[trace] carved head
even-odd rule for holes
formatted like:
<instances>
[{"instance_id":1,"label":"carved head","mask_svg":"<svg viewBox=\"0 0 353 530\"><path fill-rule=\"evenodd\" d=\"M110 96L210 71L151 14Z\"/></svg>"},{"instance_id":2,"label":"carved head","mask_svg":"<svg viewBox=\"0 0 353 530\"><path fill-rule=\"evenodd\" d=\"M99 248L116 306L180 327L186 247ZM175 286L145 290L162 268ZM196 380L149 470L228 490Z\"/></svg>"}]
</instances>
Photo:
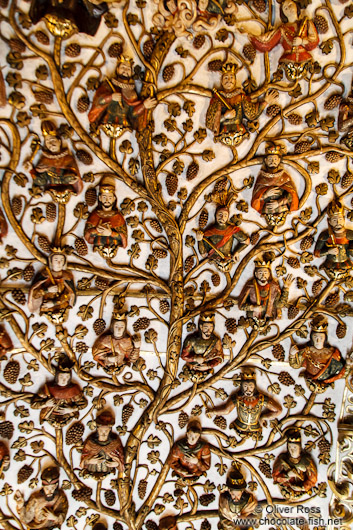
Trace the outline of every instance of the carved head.
<instances>
[{"instance_id":1,"label":"carved head","mask_svg":"<svg viewBox=\"0 0 353 530\"><path fill-rule=\"evenodd\" d=\"M96 418L96 428L98 436L98 440L102 442L107 441L110 434L115 421L112 414L109 410L105 410L99 414Z\"/></svg>"},{"instance_id":2,"label":"carved head","mask_svg":"<svg viewBox=\"0 0 353 530\"><path fill-rule=\"evenodd\" d=\"M287 434L287 448L290 455L293 459L298 459L301 453L301 433L299 429L290 429Z\"/></svg>"},{"instance_id":3,"label":"carved head","mask_svg":"<svg viewBox=\"0 0 353 530\"><path fill-rule=\"evenodd\" d=\"M220 224L225 224L228 222L229 218L229 209L225 206L219 206L216 211L215 218L216 216L216 222Z\"/></svg>"},{"instance_id":4,"label":"carved head","mask_svg":"<svg viewBox=\"0 0 353 530\"><path fill-rule=\"evenodd\" d=\"M192 421L188 423L186 435L188 444L191 445L195 445L198 441L201 435L202 430L201 426L199 422L195 420Z\"/></svg>"},{"instance_id":5,"label":"carved head","mask_svg":"<svg viewBox=\"0 0 353 530\"><path fill-rule=\"evenodd\" d=\"M292 0L285 0L281 2L280 13L280 17L283 23L288 23L288 22L292 23L294 22L299 18L301 10L300 5L295 2Z\"/></svg>"},{"instance_id":6,"label":"carved head","mask_svg":"<svg viewBox=\"0 0 353 530\"><path fill-rule=\"evenodd\" d=\"M205 339L205 340L210 338L214 330L214 314L210 313L203 313L200 315L199 324L199 329L201 333L203 339Z\"/></svg>"},{"instance_id":7,"label":"carved head","mask_svg":"<svg viewBox=\"0 0 353 530\"><path fill-rule=\"evenodd\" d=\"M231 470L227 478L226 485L231 496L233 500L239 500L243 492L246 488L247 484L243 475L238 465L233 465Z\"/></svg>"},{"instance_id":8,"label":"carved head","mask_svg":"<svg viewBox=\"0 0 353 530\"><path fill-rule=\"evenodd\" d=\"M50 269L54 272L60 272L66 268L67 260L67 259L66 255L61 252L53 252L49 257L49 261Z\"/></svg>"},{"instance_id":9,"label":"carved head","mask_svg":"<svg viewBox=\"0 0 353 530\"><path fill-rule=\"evenodd\" d=\"M44 139L44 145L46 149L50 152L54 154L58 154L61 150L61 146L62 142L55 125L51 120L44 120L41 125L42 132Z\"/></svg>"},{"instance_id":10,"label":"carved head","mask_svg":"<svg viewBox=\"0 0 353 530\"><path fill-rule=\"evenodd\" d=\"M51 501L54 496L59 484L59 480L60 472L57 467L52 466L45 469L44 470L41 475L42 484L44 495L47 501Z\"/></svg>"},{"instance_id":11,"label":"carved head","mask_svg":"<svg viewBox=\"0 0 353 530\"><path fill-rule=\"evenodd\" d=\"M121 55L118 61L118 62L116 70L117 75L128 80L132 77L132 64L133 66L132 60L130 57Z\"/></svg>"}]
</instances>

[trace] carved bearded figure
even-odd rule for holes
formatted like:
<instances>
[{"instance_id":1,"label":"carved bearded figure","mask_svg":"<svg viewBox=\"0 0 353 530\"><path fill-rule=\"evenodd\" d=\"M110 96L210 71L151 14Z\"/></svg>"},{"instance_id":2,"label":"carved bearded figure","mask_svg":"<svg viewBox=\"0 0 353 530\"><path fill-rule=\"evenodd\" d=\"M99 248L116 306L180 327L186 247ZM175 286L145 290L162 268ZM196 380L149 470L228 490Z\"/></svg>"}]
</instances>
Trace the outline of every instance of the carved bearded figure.
<instances>
[{"instance_id":1,"label":"carved bearded figure","mask_svg":"<svg viewBox=\"0 0 353 530\"><path fill-rule=\"evenodd\" d=\"M263 325L268 320L272 320L281 317L280 309L286 306L288 300L289 288L293 281L293 277L290 275L284 280L282 290L277 280L271 277L271 259L267 260L265 255L261 260L255 260L255 268L254 277L246 282L238 298L238 308L247 312L247 317L253 318L259 325Z\"/></svg>"},{"instance_id":2,"label":"carved bearded figure","mask_svg":"<svg viewBox=\"0 0 353 530\"><path fill-rule=\"evenodd\" d=\"M311 341L303 345L293 345L290 350L289 363L292 368L305 368L303 374L309 388L312 392L322 393L337 380L344 377L346 373L346 364L339 350L335 346L331 346L327 341L327 330L328 324L326 320L323 316L319 315L311 321Z\"/></svg>"},{"instance_id":3,"label":"carved bearded figure","mask_svg":"<svg viewBox=\"0 0 353 530\"><path fill-rule=\"evenodd\" d=\"M325 260L321 267L331 279L341 279L347 276L353 265L351 258L353 254L353 231L345 228L344 207L342 203L335 199L327 206L328 229L321 232L315 247L314 254L317 257L325 256Z\"/></svg>"},{"instance_id":4,"label":"carved bearded figure","mask_svg":"<svg viewBox=\"0 0 353 530\"><path fill-rule=\"evenodd\" d=\"M255 183L252 196L251 206L261 214L266 220L269 226L281 226L285 221L287 214L291 211L297 210L299 205L299 200L296 188L290 176L281 165L281 146L277 145L272 145L267 147L263 167L260 172Z\"/></svg>"},{"instance_id":5,"label":"carved bearded figure","mask_svg":"<svg viewBox=\"0 0 353 530\"><path fill-rule=\"evenodd\" d=\"M85 225L84 236L88 243L93 244L93 250L99 252L104 258L113 258L116 254L118 247L126 248L127 244L127 226L124 218L117 208L117 198L115 192L115 179L106 175L101 180L99 184L98 206L89 216Z\"/></svg>"},{"instance_id":6,"label":"carved bearded figure","mask_svg":"<svg viewBox=\"0 0 353 530\"><path fill-rule=\"evenodd\" d=\"M258 504L256 499L252 493L246 489L247 484L239 467L233 464L226 482L227 491L221 493L219 499L219 509L220 519L218 525L218 530L246 530L254 527L250 524L239 524L239 520L248 518L253 520L257 513L256 509Z\"/></svg>"},{"instance_id":7,"label":"carved bearded figure","mask_svg":"<svg viewBox=\"0 0 353 530\"><path fill-rule=\"evenodd\" d=\"M274 463L272 474L274 482L279 485L280 490L283 496L288 499L298 498L307 493L310 494L311 489L314 487L317 481L317 468L310 454L302 451L301 442L301 434L299 429L290 429L287 434L287 451L278 456Z\"/></svg>"},{"instance_id":8,"label":"carved bearded figure","mask_svg":"<svg viewBox=\"0 0 353 530\"><path fill-rule=\"evenodd\" d=\"M168 457L168 463L177 475L183 478L188 483L193 483L203 474L205 474L210 467L211 455L209 443L200 439L202 431L200 423L196 421L193 421L188 424L186 436L174 444Z\"/></svg>"},{"instance_id":9,"label":"carved bearded figure","mask_svg":"<svg viewBox=\"0 0 353 530\"><path fill-rule=\"evenodd\" d=\"M222 67L221 91L213 89L214 94L209 105L206 116L206 127L214 133L214 142L220 142L230 147L234 147L240 144L243 140L249 136L246 126L246 120L253 121L257 119L267 105L272 103L277 99L278 95L275 91L269 91L266 95L262 102L253 102L250 95L245 95L241 88L236 86L236 77L237 65L228 63Z\"/></svg>"},{"instance_id":10,"label":"carved bearded figure","mask_svg":"<svg viewBox=\"0 0 353 530\"><path fill-rule=\"evenodd\" d=\"M207 414L209 417L220 414L228 414L236 408L237 414L237 418L229 425L242 437L251 437L255 440L260 440L262 437L262 428L267 420L273 419L279 415L282 410L281 405L268 396L258 391L256 387L256 379L255 372L251 370L244 370L241 377L240 389L227 400L225 404L212 409L208 409Z\"/></svg>"},{"instance_id":11,"label":"carved bearded figure","mask_svg":"<svg viewBox=\"0 0 353 530\"><path fill-rule=\"evenodd\" d=\"M270 31L261 36L251 36L250 41L257 50L263 52L270 52L278 43L282 45L284 52L279 60L279 68L285 71L288 80L293 81L303 78L307 73L312 62L312 57L310 52L318 46L319 40L317 31L313 22L306 17L300 18L301 9L298 3L292 0L285 0L281 2L280 11L280 16L283 24L277 28Z\"/></svg>"},{"instance_id":12,"label":"carved bearded figure","mask_svg":"<svg viewBox=\"0 0 353 530\"><path fill-rule=\"evenodd\" d=\"M125 56L121 56L118 61L116 72L116 77L110 80L106 79L96 91L88 117L95 131L100 127L110 138L119 138L124 132L133 130L140 131L146 128L148 121L148 111L153 109L157 103L156 99L151 97L144 100L139 99L135 88L135 84L132 78L132 59Z\"/></svg>"},{"instance_id":13,"label":"carved bearded figure","mask_svg":"<svg viewBox=\"0 0 353 530\"><path fill-rule=\"evenodd\" d=\"M199 330L186 337L182 349L181 358L187 363L184 371L193 382L198 382L202 381L213 372L213 368L222 362L224 358L222 343L220 338L214 334L214 314L206 313L202 313L199 319Z\"/></svg>"},{"instance_id":14,"label":"carved bearded figure","mask_svg":"<svg viewBox=\"0 0 353 530\"><path fill-rule=\"evenodd\" d=\"M22 494L18 489L14 496L17 503L17 510L20 520L25 527L36 530L60 528L65 521L68 509L68 500L63 490L59 488L59 468L55 467L49 467L44 470L41 475L42 485L42 489L31 494L27 502L25 502Z\"/></svg>"}]
</instances>

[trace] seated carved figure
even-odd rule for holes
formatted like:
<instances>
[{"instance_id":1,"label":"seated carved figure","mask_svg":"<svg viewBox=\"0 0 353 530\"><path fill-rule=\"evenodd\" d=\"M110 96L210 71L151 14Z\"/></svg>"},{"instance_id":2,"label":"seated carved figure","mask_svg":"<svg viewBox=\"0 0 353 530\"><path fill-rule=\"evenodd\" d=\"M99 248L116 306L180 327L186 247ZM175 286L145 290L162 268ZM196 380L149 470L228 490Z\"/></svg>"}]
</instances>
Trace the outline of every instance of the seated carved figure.
<instances>
[{"instance_id":1,"label":"seated carved figure","mask_svg":"<svg viewBox=\"0 0 353 530\"><path fill-rule=\"evenodd\" d=\"M266 421L275 418L281 413L282 409L281 405L268 396L257 390L256 383L256 376L254 371L247 369L242 374L241 378L240 389L229 398L224 405L206 410L209 417L220 414L228 414L236 408L237 414L237 418L231 423L230 427L235 429L238 434L242 437L251 437L256 440L262 439L262 428Z\"/></svg>"},{"instance_id":2,"label":"seated carved figure","mask_svg":"<svg viewBox=\"0 0 353 530\"><path fill-rule=\"evenodd\" d=\"M42 487L39 491L34 491L25 503L22 493L18 489L15 495L15 499L17 503L17 511L21 522L25 527L35 530L39 530L59 528L64 524L68 509L68 500L63 490L59 488L59 476L60 472L58 467L48 467L41 473Z\"/></svg>"},{"instance_id":3,"label":"seated carved figure","mask_svg":"<svg viewBox=\"0 0 353 530\"><path fill-rule=\"evenodd\" d=\"M210 464L211 456L209 444L200 438L202 431L201 426L197 421L193 421L188 424L186 436L174 444L168 457L168 463L170 466L178 476L183 478L188 483L194 482L210 468Z\"/></svg>"},{"instance_id":4,"label":"seated carved figure","mask_svg":"<svg viewBox=\"0 0 353 530\"><path fill-rule=\"evenodd\" d=\"M252 196L251 206L262 215L270 226L281 226L285 221L288 212L297 210L299 205L299 200L296 188L289 174L286 172L281 164L281 145L271 145L266 148L266 154L263 167L260 172L255 183Z\"/></svg>"},{"instance_id":5,"label":"seated carved figure","mask_svg":"<svg viewBox=\"0 0 353 530\"><path fill-rule=\"evenodd\" d=\"M10 456L8 447L6 446L4 442L0 441L0 478L3 478L2 473L8 470L10 466Z\"/></svg>"},{"instance_id":6,"label":"seated carved figure","mask_svg":"<svg viewBox=\"0 0 353 530\"><path fill-rule=\"evenodd\" d=\"M76 161L74 157L67 148L63 148L61 139L58 130L52 121L48 120L44 120L41 127L44 138L44 146L42 150L42 154L37 163L33 165L30 159L25 162L25 167L29 169L32 167L30 171L35 186L46 192L49 192L53 200L59 203L66 204L72 195L76 195L81 192L83 185L79 170Z\"/></svg>"},{"instance_id":7,"label":"seated carved figure","mask_svg":"<svg viewBox=\"0 0 353 530\"><path fill-rule=\"evenodd\" d=\"M81 467L87 471L87 474L98 480L110 473L115 473L117 469L119 473L122 473L124 468L124 455L122 443L118 435L112 432L112 427L114 424L114 418L110 411L102 411L96 418L96 431L88 437L84 443L81 459Z\"/></svg>"},{"instance_id":8,"label":"seated carved figure","mask_svg":"<svg viewBox=\"0 0 353 530\"><path fill-rule=\"evenodd\" d=\"M111 330L98 337L94 344L92 349L93 357L107 372L115 372L127 365L129 365L138 359L140 350L140 340L131 337L127 330L126 313L120 314L116 312L113 315L111 326Z\"/></svg>"},{"instance_id":9,"label":"seated carved figure","mask_svg":"<svg viewBox=\"0 0 353 530\"><path fill-rule=\"evenodd\" d=\"M249 530L253 528L252 524L241 524L239 520L248 518L253 520L257 513L256 509L258 504L256 499L252 493L246 489L247 485L239 466L233 464L226 481L227 491L221 493L219 499L219 513L220 517L218 525L219 530Z\"/></svg>"},{"instance_id":10,"label":"seated carved figure","mask_svg":"<svg viewBox=\"0 0 353 530\"><path fill-rule=\"evenodd\" d=\"M250 41L256 49L262 52L270 52L276 45L281 44L284 50L282 55L279 60L279 68L285 71L288 80L293 81L303 78L307 74L312 61L311 51L317 47L319 43L319 37L315 25L308 17L300 18L301 9L298 3L292 0L284 0L280 6L280 16L283 23L282 25L260 36L251 36Z\"/></svg>"},{"instance_id":11,"label":"seated carved figure","mask_svg":"<svg viewBox=\"0 0 353 530\"><path fill-rule=\"evenodd\" d=\"M87 406L87 400L84 396L81 387L71 381L71 373L72 363L64 354L59 361L55 371L55 380L47 383L40 389L37 395L33 397L31 405L32 409L40 409L40 423L47 421L56 428L64 427L73 419L79 417L79 411Z\"/></svg>"},{"instance_id":12,"label":"seated carved figure","mask_svg":"<svg viewBox=\"0 0 353 530\"><path fill-rule=\"evenodd\" d=\"M353 151L353 83L352 85L350 94L346 98L342 100L339 107L338 122L338 131L345 133L341 141L349 150Z\"/></svg>"},{"instance_id":13,"label":"seated carved figure","mask_svg":"<svg viewBox=\"0 0 353 530\"><path fill-rule=\"evenodd\" d=\"M74 304L76 298L74 280L72 273L66 270L67 258L61 249L54 249L50 255L48 261L48 267L39 272L34 281L29 293L28 307L31 312L39 312L40 315L45 315L53 324L59 324L66 321L68 317L69 310Z\"/></svg>"},{"instance_id":14,"label":"seated carved figure","mask_svg":"<svg viewBox=\"0 0 353 530\"><path fill-rule=\"evenodd\" d=\"M183 344L181 357L186 363L186 373L193 382L198 382L202 381L213 372L213 368L222 362L224 358L222 343L220 338L214 334L214 314L208 313L201 313L199 320L199 330L187 336Z\"/></svg>"},{"instance_id":15,"label":"seated carved figure","mask_svg":"<svg viewBox=\"0 0 353 530\"><path fill-rule=\"evenodd\" d=\"M288 499L298 498L307 493L310 494L310 490L314 487L317 481L317 468L310 454L302 451L301 442L301 434L299 429L292 428L287 433L287 451L279 455L276 459L274 463L272 474L274 482L279 485L280 490L283 496Z\"/></svg>"},{"instance_id":16,"label":"seated carved figure","mask_svg":"<svg viewBox=\"0 0 353 530\"><path fill-rule=\"evenodd\" d=\"M314 254L317 257L325 256L325 260L321 267L331 279L342 279L348 275L353 266L351 258L353 255L353 231L345 227L344 207L342 203L335 198L327 207L328 229L320 233L315 247Z\"/></svg>"},{"instance_id":17,"label":"seated carved figure","mask_svg":"<svg viewBox=\"0 0 353 530\"><path fill-rule=\"evenodd\" d=\"M289 274L284 281L282 290L276 279L272 278L271 269L271 264L272 258L264 254L263 258L255 261L255 266L254 277L246 282L238 298L238 305L239 309L246 311L247 317L253 318L259 326L264 325L266 321L281 318L281 314L280 310L286 305L288 300L289 288L293 281L293 277Z\"/></svg>"},{"instance_id":18,"label":"seated carved figure","mask_svg":"<svg viewBox=\"0 0 353 530\"><path fill-rule=\"evenodd\" d=\"M310 390L319 393L323 392L337 380L345 376L346 372L346 364L339 350L335 346L331 346L327 341L327 331L328 323L323 315L319 315L311 321L311 330L310 341L303 345L293 345L290 350L289 363L292 368L305 368L303 374Z\"/></svg>"}]
</instances>

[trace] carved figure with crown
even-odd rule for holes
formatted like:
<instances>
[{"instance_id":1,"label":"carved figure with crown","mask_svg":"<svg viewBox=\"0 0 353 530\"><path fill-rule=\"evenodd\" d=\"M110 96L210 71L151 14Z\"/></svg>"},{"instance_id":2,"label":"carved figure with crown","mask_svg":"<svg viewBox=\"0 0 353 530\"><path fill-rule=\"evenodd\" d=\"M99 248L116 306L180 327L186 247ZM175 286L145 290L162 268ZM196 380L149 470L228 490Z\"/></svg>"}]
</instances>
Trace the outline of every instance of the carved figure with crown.
<instances>
[{"instance_id":1,"label":"carved figure with crown","mask_svg":"<svg viewBox=\"0 0 353 530\"><path fill-rule=\"evenodd\" d=\"M125 248L127 245L127 228L125 220L123 216L118 209L117 204L117 199L115 191L115 178L108 176L104 176L99 183L98 206L89 216L85 225L84 236L88 243L93 244L93 250L99 252L102 257L111 259L115 256L119 247Z\"/></svg>"},{"instance_id":2,"label":"carved figure with crown","mask_svg":"<svg viewBox=\"0 0 353 530\"><path fill-rule=\"evenodd\" d=\"M29 13L31 20L35 24L44 19L48 29L52 35L65 39L78 32L90 35L95 35L99 27L102 15L106 12L108 8L106 2L102 0L96 0L92 1L86 0L32 0Z\"/></svg>"},{"instance_id":3,"label":"carved figure with crown","mask_svg":"<svg viewBox=\"0 0 353 530\"><path fill-rule=\"evenodd\" d=\"M286 432L287 440L287 451L279 455L276 459L273 467L272 476L275 483L279 485L280 490L283 496L287 499L296 499L306 494L310 494L311 490L316 484L318 475L316 466L314 461L310 454L302 451L301 440L301 432L299 428L291 428Z\"/></svg>"},{"instance_id":4,"label":"carved figure with crown","mask_svg":"<svg viewBox=\"0 0 353 530\"><path fill-rule=\"evenodd\" d=\"M207 410L206 414L210 417L215 415L230 414L235 408L237 412L237 417L230 425L242 438L247 437L251 437L255 440L260 440L262 437L262 429L266 422L276 417L281 413L282 409L281 405L276 401L258 390L256 384L256 376L255 371L249 368L245 368L241 374L240 389L229 398L223 405Z\"/></svg>"},{"instance_id":5,"label":"carved figure with crown","mask_svg":"<svg viewBox=\"0 0 353 530\"><path fill-rule=\"evenodd\" d=\"M224 354L221 339L214 332L215 327L214 320L215 314L206 312L200 315L199 319L198 330L187 336L183 344L181 357L186 363L183 371L189 378L192 382L200 382L213 373L213 369L224 360Z\"/></svg>"},{"instance_id":6,"label":"carved figure with crown","mask_svg":"<svg viewBox=\"0 0 353 530\"><path fill-rule=\"evenodd\" d=\"M342 133L346 133L344 137L341 139L341 143L342 143L351 151L353 151L353 82L352 82L350 94L346 98L342 100L339 107L338 122L338 131Z\"/></svg>"},{"instance_id":7,"label":"carved figure with crown","mask_svg":"<svg viewBox=\"0 0 353 530\"><path fill-rule=\"evenodd\" d=\"M205 441L201 439L202 429L201 425L197 420L193 420L188 423L186 437L174 443L172 448L168 457L168 464L173 470L175 474L183 479L184 483L188 484L192 484L199 479L201 475L206 475L206 472L210 469L211 457L210 445Z\"/></svg>"},{"instance_id":8,"label":"carved figure with crown","mask_svg":"<svg viewBox=\"0 0 353 530\"><path fill-rule=\"evenodd\" d=\"M287 214L291 211L297 210L299 205L299 199L297 191L291 177L285 170L281 164L281 158L284 150L282 145L278 144L269 144L266 149L263 166L256 180L252 195L251 206L263 216L269 226L280 226L284 224Z\"/></svg>"},{"instance_id":9,"label":"carved figure with crown","mask_svg":"<svg viewBox=\"0 0 353 530\"><path fill-rule=\"evenodd\" d=\"M114 139L118 138L127 131L141 131L147 127L149 111L153 109L157 104L157 100L151 96L144 100L138 98L133 78L132 80L133 64L132 59L126 56L121 55L118 60L115 77L111 79L106 78L96 91L88 117L94 131L96 131L100 128L104 131L107 136Z\"/></svg>"},{"instance_id":10,"label":"carved figure with crown","mask_svg":"<svg viewBox=\"0 0 353 530\"><path fill-rule=\"evenodd\" d=\"M79 417L79 411L87 406L87 400L83 394L81 387L77 384L72 382L72 373L73 362L63 354L59 356L57 365L55 367L55 378L54 380L44 384L33 398L31 404L32 409L40 409L40 423L47 421L56 428L60 428L65 426L73 419Z\"/></svg>"},{"instance_id":11,"label":"carved figure with crown","mask_svg":"<svg viewBox=\"0 0 353 530\"><path fill-rule=\"evenodd\" d=\"M311 321L311 328L310 341L303 345L293 345L290 350L289 359L289 363L292 368L306 368L302 374L306 381L308 388L313 392L322 393L338 379L345 377L346 373L346 363L338 349L327 342L327 333L328 323L326 319L323 315L318 315Z\"/></svg>"},{"instance_id":12,"label":"carved figure with crown","mask_svg":"<svg viewBox=\"0 0 353 530\"><path fill-rule=\"evenodd\" d=\"M216 265L219 270L223 272L228 272L237 260L241 251L245 249L250 242L248 235L238 227L229 221L230 205L234 198L233 194L226 191L216 194L212 194L212 200L218 204L215 214L215 223L207 227L205 231L200 230L196 231L196 238L198 242L198 248L202 258L207 258Z\"/></svg>"},{"instance_id":13,"label":"carved figure with crown","mask_svg":"<svg viewBox=\"0 0 353 530\"><path fill-rule=\"evenodd\" d=\"M72 195L76 195L81 192L83 185L79 170L76 161L74 157L67 148L63 148L61 139L58 130L55 125L51 120L43 120L41 127L44 139L44 146L42 149L42 154L37 162L34 166L32 161L36 154L39 147L38 145L30 158L26 160L24 166L29 169L33 180L33 185L37 187L41 190L49 193L54 201L59 203L66 204Z\"/></svg>"},{"instance_id":14,"label":"carved figure with crown","mask_svg":"<svg viewBox=\"0 0 353 530\"><path fill-rule=\"evenodd\" d=\"M40 272L35 278L29 293L28 307L31 312L39 312L40 315L45 315L53 324L60 324L66 321L68 317L69 309L74 305L76 296L75 291L74 279L72 273L66 270L67 262L67 257L62 249L54 248L48 259L48 266Z\"/></svg>"},{"instance_id":15,"label":"carved figure with crown","mask_svg":"<svg viewBox=\"0 0 353 530\"><path fill-rule=\"evenodd\" d=\"M27 501L25 501L22 493L18 490L15 492L14 499L17 505L17 510L19 519L25 528L41 530L48 529L59 528L64 524L68 510L68 500L64 491L59 487L60 469L55 466L51 466L44 469L41 474L42 489L32 492Z\"/></svg>"},{"instance_id":16,"label":"carved figure with crown","mask_svg":"<svg viewBox=\"0 0 353 530\"><path fill-rule=\"evenodd\" d=\"M325 260L321 267L331 279L343 279L348 275L353 265L351 258L353 254L353 231L345 228L344 205L336 198L327 206L328 229L321 232L315 247L314 254L317 257L325 256Z\"/></svg>"},{"instance_id":17,"label":"carved figure with crown","mask_svg":"<svg viewBox=\"0 0 353 530\"><path fill-rule=\"evenodd\" d=\"M117 434L112 432L112 428L115 422L114 416L108 409L98 414L96 418L96 431L91 434L84 442L81 458L81 467L85 470L84 474L99 480L103 478L108 474L118 472L123 474L124 466L124 453L122 444L120 438Z\"/></svg>"},{"instance_id":18,"label":"carved figure with crown","mask_svg":"<svg viewBox=\"0 0 353 530\"><path fill-rule=\"evenodd\" d=\"M209 105L206 116L206 127L214 133L214 141L222 143L232 148L234 157L237 158L235 147L240 144L243 140L249 137L249 133L246 126L246 120L253 121L258 118L266 106L271 104L277 99L278 95L277 91L271 90L267 93L262 101L253 101L250 95L245 95L241 88L237 87L236 78L236 74L238 67L236 64L228 63L222 67L221 90L213 89L214 94Z\"/></svg>"},{"instance_id":19,"label":"carved figure with crown","mask_svg":"<svg viewBox=\"0 0 353 530\"><path fill-rule=\"evenodd\" d=\"M218 530L245 530L253 528L253 524L245 525L247 524L239 525L239 519L249 518L253 521L258 515L258 511L256 509L258 504L256 499L252 493L246 489L247 483L241 470L240 465L233 463L229 474L226 481L226 491L221 492L219 499L219 511L220 517L218 525Z\"/></svg>"},{"instance_id":20,"label":"carved figure with crown","mask_svg":"<svg viewBox=\"0 0 353 530\"><path fill-rule=\"evenodd\" d=\"M293 276L289 275L284 279L282 289L280 286L278 280L272 277L271 268L273 257L272 253L265 253L261 258L255 261L255 266L254 277L248 280L244 286L238 298L238 305L239 309L246 311L247 317L254 319L257 325L261 326L265 325L268 320L273 320L277 318L281 318L281 309L287 305L290 286L294 280Z\"/></svg>"},{"instance_id":21,"label":"carved figure with crown","mask_svg":"<svg viewBox=\"0 0 353 530\"><path fill-rule=\"evenodd\" d=\"M301 13L302 9L299 2L292 0L277 0L280 4L280 16L282 25L259 36L254 35L250 36L250 41L255 48L261 52L269 52L279 44L283 47L283 53L279 60L278 69L284 71L289 81L295 81L304 78L309 71L312 61L311 51L317 47L319 43L319 37L315 25L307 16L301 17Z\"/></svg>"},{"instance_id":22,"label":"carved figure with crown","mask_svg":"<svg viewBox=\"0 0 353 530\"><path fill-rule=\"evenodd\" d=\"M125 366L129 366L139 358L141 342L139 338L131 336L127 331L127 318L126 313L116 311L113 313L110 330L104 333L96 339L92 349L93 359L109 373L115 373L122 370Z\"/></svg>"}]
</instances>

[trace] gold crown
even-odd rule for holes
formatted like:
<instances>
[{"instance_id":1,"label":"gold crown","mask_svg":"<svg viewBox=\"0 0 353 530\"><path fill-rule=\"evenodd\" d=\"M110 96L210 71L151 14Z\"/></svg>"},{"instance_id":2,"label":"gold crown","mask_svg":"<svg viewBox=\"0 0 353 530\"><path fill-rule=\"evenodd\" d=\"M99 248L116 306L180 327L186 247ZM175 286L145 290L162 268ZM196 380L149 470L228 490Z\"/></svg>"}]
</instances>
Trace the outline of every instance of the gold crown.
<instances>
[{"instance_id":1,"label":"gold crown","mask_svg":"<svg viewBox=\"0 0 353 530\"><path fill-rule=\"evenodd\" d=\"M244 381L252 380L256 380L256 375L255 370L251 369L252 368L247 368L246 370L245 368L241 375L241 380Z\"/></svg>"},{"instance_id":2,"label":"gold crown","mask_svg":"<svg viewBox=\"0 0 353 530\"><path fill-rule=\"evenodd\" d=\"M201 313L199 318L199 322L210 322L214 323L215 316L214 313L204 312L206 313Z\"/></svg>"},{"instance_id":3,"label":"gold crown","mask_svg":"<svg viewBox=\"0 0 353 530\"><path fill-rule=\"evenodd\" d=\"M257 268L271 268L271 261L267 261L263 259L261 260L256 260L254 261L256 269Z\"/></svg>"},{"instance_id":4,"label":"gold crown","mask_svg":"<svg viewBox=\"0 0 353 530\"><path fill-rule=\"evenodd\" d=\"M72 371L71 370L74 364L69 357L68 358L66 354L61 354L58 359L56 368L58 372L63 372L67 373Z\"/></svg>"},{"instance_id":5,"label":"gold crown","mask_svg":"<svg viewBox=\"0 0 353 530\"><path fill-rule=\"evenodd\" d=\"M335 199L331 201L327 207L327 215L330 216L337 214L344 214L344 207L342 203L339 200Z\"/></svg>"},{"instance_id":6,"label":"gold crown","mask_svg":"<svg viewBox=\"0 0 353 530\"><path fill-rule=\"evenodd\" d=\"M301 442L301 433L299 429L289 429L287 433L287 441L290 442Z\"/></svg>"},{"instance_id":7,"label":"gold crown","mask_svg":"<svg viewBox=\"0 0 353 530\"><path fill-rule=\"evenodd\" d=\"M126 312L122 312L121 310L114 310L112 316L112 320L114 321L119 320L123 321L124 319L126 322L127 316Z\"/></svg>"},{"instance_id":8,"label":"gold crown","mask_svg":"<svg viewBox=\"0 0 353 530\"><path fill-rule=\"evenodd\" d=\"M236 74L236 73L238 69L239 68L237 64L233 63L227 63L222 66L222 73L231 73Z\"/></svg>"},{"instance_id":9,"label":"gold crown","mask_svg":"<svg viewBox=\"0 0 353 530\"><path fill-rule=\"evenodd\" d=\"M131 67L133 63L133 59L130 57L126 55L120 55L118 59L118 64L124 63L125 64L129 64Z\"/></svg>"},{"instance_id":10,"label":"gold crown","mask_svg":"<svg viewBox=\"0 0 353 530\"><path fill-rule=\"evenodd\" d=\"M51 250L51 254L62 254L66 256L65 251L65 250L59 247L52 247Z\"/></svg>"},{"instance_id":11,"label":"gold crown","mask_svg":"<svg viewBox=\"0 0 353 530\"><path fill-rule=\"evenodd\" d=\"M310 324L312 332L326 332L328 327L328 323L326 319L323 315L317 315L311 322L311 324Z\"/></svg>"},{"instance_id":12,"label":"gold crown","mask_svg":"<svg viewBox=\"0 0 353 530\"><path fill-rule=\"evenodd\" d=\"M54 123L50 120L45 120L41 123L41 127L42 133L44 137L49 135L53 136L57 136L57 129Z\"/></svg>"},{"instance_id":13,"label":"gold crown","mask_svg":"<svg viewBox=\"0 0 353 530\"><path fill-rule=\"evenodd\" d=\"M275 143L271 144L270 144L266 147L265 152L266 155L277 155L281 156L283 151L283 146L279 144L273 144Z\"/></svg>"},{"instance_id":14,"label":"gold crown","mask_svg":"<svg viewBox=\"0 0 353 530\"><path fill-rule=\"evenodd\" d=\"M99 184L99 187L100 191L115 191L115 181L114 177L108 176L104 176L101 180Z\"/></svg>"}]
</instances>

